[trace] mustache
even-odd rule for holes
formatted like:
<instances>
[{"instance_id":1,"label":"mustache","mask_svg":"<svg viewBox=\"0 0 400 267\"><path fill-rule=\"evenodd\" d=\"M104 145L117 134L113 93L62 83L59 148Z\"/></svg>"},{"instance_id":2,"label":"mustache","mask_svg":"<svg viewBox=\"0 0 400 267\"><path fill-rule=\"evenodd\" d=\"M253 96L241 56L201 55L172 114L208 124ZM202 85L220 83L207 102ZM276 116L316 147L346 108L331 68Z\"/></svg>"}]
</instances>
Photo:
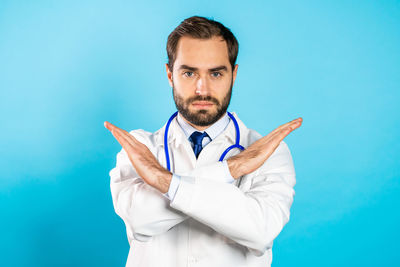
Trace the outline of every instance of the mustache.
<instances>
[{"instance_id":1,"label":"mustache","mask_svg":"<svg viewBox=\"0 0 400 267\"><path fill-rule=\"evenodd\" d=\"M195 101L205 101L212 102L217 105L219 105L219 103L218 99L215 98L210 96L200 96L198 95L187 99L187 104L189 104Z\"/></svg>"}]
</instances>

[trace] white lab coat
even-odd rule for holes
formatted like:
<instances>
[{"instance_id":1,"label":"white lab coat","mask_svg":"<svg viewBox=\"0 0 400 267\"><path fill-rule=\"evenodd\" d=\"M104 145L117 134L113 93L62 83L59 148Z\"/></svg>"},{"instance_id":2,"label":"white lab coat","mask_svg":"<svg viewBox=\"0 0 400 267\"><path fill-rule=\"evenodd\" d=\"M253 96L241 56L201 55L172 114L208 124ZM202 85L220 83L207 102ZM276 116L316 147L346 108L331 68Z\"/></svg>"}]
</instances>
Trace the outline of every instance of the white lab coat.
<instances>
[{"instance_id":1,"label":"white lab coat","mask_svg":"<svg viewBox=\"0 0 400 267\"><path fill-rule=\"evenodd\" d=\"M272 245L274 240L288 221L294 195L295 173L291 155L287 145L282 141L276 150L262 166L251 174L246 175L232 183L225 182L223 164L218 161L221 154L229 146L235 143L235 129L232 119L222 134L202 149L197 161L190 144L175 118L171 123L168 135L168 141L171 163L171 171L181 176L181 182L172 201L156 189L145 183L135 171L123 149L117 155L117 165L110 171L112 199L115 211L124 221L130 248L126 266L155 267L183 267L189 266L220 267L266 267L272 264ZM166 167L164 148L164 127L153 134L142 129L129 132L147 146L163 166ZM255 131L247 128L233 113L239 124L241 137L240 144L247 147L262 136ZM227 154L227 158L240 152L236 149Z\"/></svg>"}]
</instances>

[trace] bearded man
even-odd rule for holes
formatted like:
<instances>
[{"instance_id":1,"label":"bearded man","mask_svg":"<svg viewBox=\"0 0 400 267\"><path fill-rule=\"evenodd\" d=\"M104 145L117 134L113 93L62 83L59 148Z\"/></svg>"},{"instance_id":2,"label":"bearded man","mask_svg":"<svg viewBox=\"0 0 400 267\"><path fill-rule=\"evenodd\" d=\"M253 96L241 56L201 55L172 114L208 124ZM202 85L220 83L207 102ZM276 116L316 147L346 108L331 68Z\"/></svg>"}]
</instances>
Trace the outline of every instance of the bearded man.
<instances>
[{"instance_id":1,"label":"bearded man","mask_svg":"<svg viewBox=\"0 0 400 267\"><path fill-rule=\"evenodd\" d=\"M168 37L167 46L168 62L166 66L167 77L172 89L177 111L163 127L154 133L138 130L128 132L108 122L104 125L123 147L118 154L116 166L110 171L112 199L115 211L124 221L130 246L126 266L184 267L188 266L221 267L243 266L260 267L270 266L272 262L272 243L289 219L296 180L291 154L283 139L302 124L302 117L282 125L264 137L255 131L246 127L234 112L227 112L238 68L236 61L238 50L238 43L231 31L219 22L202 17L195 16L184 20Z\"/></svg>"}]
</instances>

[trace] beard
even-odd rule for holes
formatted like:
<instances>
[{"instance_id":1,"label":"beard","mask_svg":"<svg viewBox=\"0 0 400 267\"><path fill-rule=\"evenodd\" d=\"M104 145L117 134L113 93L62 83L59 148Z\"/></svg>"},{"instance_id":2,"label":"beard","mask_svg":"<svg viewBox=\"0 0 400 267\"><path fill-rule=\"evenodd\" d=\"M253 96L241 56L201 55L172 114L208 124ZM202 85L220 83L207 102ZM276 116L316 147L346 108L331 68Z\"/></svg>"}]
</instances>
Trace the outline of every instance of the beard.
<instances>
[{"instance_id":1,"label":"beard","mask_svg":"<svg viewBox=\"0 0 400 267\"><path fill-rule=\"evenodd\" d=\"M220 119L225 113L230 103L232 92L232 85L233 80L231 80L230 88L228 92L224 97L221 102L217 99L213 97L209 96L203 96L197 95L189 98L185 100L183 97L177 94L174 83L173 84L173 96L175 103L177 109L182 116L188 121L193 124L197 126L202 126L202 127L211 125ZM214 103L217 107L216 111L204 109L197 110L193 112L189 110L189 105L195 101L208 101Z\"/></svg>"}]
</instances>

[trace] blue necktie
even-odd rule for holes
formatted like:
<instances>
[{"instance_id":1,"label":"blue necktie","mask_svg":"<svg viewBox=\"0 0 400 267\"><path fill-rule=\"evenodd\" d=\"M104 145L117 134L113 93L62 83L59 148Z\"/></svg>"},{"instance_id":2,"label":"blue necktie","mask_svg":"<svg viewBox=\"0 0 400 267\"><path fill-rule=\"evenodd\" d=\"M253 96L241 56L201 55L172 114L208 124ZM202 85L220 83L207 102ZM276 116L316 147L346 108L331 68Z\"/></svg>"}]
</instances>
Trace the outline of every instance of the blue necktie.
<instances>
[{"instance_id":1,"label":"blue necktie","mask_svg":"<svg viewBox=\"0 0 400 267\"><path fill-rule=\"evenodd\" d=\"M193 149L197 159L198 157L198 156L200 152L202 149L202 141L204 137L208 136L209 135L205 132L203 133L196 131L194 132L193 132L189 139L193 142L194 146Z\"/></svg>"}]
</instances>

